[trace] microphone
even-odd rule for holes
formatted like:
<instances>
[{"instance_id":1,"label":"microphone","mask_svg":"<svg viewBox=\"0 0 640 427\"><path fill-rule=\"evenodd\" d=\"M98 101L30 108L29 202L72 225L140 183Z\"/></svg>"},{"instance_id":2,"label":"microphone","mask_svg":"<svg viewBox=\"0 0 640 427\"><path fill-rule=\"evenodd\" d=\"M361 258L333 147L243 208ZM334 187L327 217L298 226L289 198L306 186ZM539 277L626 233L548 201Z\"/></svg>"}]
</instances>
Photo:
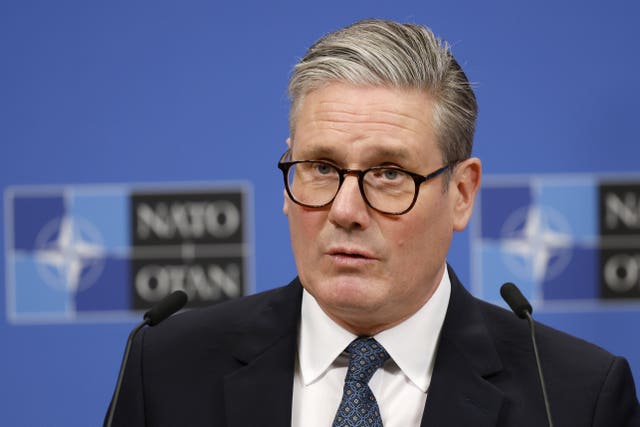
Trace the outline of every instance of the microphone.
<instances>
[{"instance_id":1,"label":"microphone","mask_svg":"<svg viewBox=\"0 0 640 427\"><path fill-rule=\"evenodd\" d=\"M519 318L523 319L527 318L527 314L532 315L532 307L528 301L520 291L515 284L509 282L504 284L500 289L500 293L503 299L505 300L512 310Z\"/></svg>"},{"instance_id":2,"label":"microphone","mask_svg":"<svg viewBox=\"0 0 640 427\"><path fill-rule=\"evenodd\" d=\"M534 323L532 316L532 306L520 291L515 284L508 282L503 284L500 289L500 293L502 297L516 315L522 319L527 319L531 335L537 369L544 401L547 419L549 427L553 427L549 401L548 398L540 360L535 336Z\"/></svg>"},{"instance_id":3,"label":"microphone","mask_svg":"<svg viewBox=\"0 0 640 427\"><path fill-rule=\"evenodd\" d=\"M177 290L162 299L144 314L144 322L150 326L154 326L161 322L182 308L187 303L187 294L181 290Z\"/></svg>"},{"instance_id":4,"label":"microphone","mask_svg":"<svg viewBox=\"0 0 640 427\"><path fill-rule=\"evenodd\" d=\"M144 314L143 321L132 330L128 337L114 393L104 425L106 427L110 427L112 423L116 408L126 366L133 340L139 331L145 326L154 326L161 322L182 308L187 302L187 294L181 290L177 290L162 299Z\"/></svg>"}]
</instances>

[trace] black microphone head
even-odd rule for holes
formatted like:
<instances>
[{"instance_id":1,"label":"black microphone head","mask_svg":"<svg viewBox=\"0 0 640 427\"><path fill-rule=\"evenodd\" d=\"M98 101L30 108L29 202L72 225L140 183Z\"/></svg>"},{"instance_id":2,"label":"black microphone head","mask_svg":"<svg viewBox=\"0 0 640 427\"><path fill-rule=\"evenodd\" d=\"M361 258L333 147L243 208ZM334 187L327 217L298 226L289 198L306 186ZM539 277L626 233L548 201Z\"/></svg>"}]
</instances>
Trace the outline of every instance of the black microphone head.
<instances>
[{"instance_id":1,"label":"black microphone head","mask_svg":"<svg viewBox=\"0 0 640 427\"><path fill-rule=\"evenodd\" d=\"M187 303L187 294L181 290L177 290L162 299L144 314L144 318L149 326L154 326L167 318L182 308Z\"/></svg>"},{"instance_id":2,"label":"black microphone head","mask_svg":"<svg viewBox=\"0 0 640 427\"><path fill-rule=\"evenodd\" d=\"M525 319L527 313L532 314L532 307L528 301L514 283L506 282L500 289L500 293L502 297L516 315L520 318Z\"/></svg>"}]
</instances>

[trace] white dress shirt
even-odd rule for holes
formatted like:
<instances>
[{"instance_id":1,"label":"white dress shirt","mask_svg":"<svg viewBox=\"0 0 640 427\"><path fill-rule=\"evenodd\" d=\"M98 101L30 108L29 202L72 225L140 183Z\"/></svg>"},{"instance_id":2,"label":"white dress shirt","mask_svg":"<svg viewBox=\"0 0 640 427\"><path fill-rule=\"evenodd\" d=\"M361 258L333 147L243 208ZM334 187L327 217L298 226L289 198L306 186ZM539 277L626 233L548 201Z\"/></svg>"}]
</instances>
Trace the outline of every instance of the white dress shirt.
<instances>
[{"instance_id":1,"label":"white dress shirt","mask_svg":"<svg viewBox=\"0 0 640 427\"><path fill-rule=\"evenodd\" d=\"M450 297L451 286L446 266L444 274L438 287L427 303L409 318L392 328L380 332L374 337L389 352L390 358L373 376L369 385L378 403L384 427L419 427L421 421L433 370L438 341ZM312 296L304 290L302 301L297 360L294 378L292 410L292 427L331 427L341 399L348 362L348 355L344 350L357 336L344 329L327 316Z\"/></svg>"}]
</instances>

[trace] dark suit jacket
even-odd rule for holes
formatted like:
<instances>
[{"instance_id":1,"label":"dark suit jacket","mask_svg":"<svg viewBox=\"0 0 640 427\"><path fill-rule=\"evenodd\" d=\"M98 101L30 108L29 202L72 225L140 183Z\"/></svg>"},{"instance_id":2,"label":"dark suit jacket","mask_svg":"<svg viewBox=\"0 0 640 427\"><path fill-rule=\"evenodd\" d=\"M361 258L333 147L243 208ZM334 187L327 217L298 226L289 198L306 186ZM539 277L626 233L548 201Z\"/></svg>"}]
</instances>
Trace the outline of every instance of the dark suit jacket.
<instances>
[{"instance_id":1,"label":"dark suit jacket","mask_svg":"<svg viewBox=\"0 0 640 427\"><path fill-rule=\"evenodd\" d=\"M160 325L142 331L132 347L113 426L160 426L273 427L290 425L293 380L302 289L297 279L285 287L172 317ZM510 312L472 297L451 272L452 291L437 353L435 366L422 421L422 426L546 426L546 417L527 323ZM555 426L640 426L640 410L628 362L588 343L537 323L536 332Z\"/></svg>"}]
</instances>

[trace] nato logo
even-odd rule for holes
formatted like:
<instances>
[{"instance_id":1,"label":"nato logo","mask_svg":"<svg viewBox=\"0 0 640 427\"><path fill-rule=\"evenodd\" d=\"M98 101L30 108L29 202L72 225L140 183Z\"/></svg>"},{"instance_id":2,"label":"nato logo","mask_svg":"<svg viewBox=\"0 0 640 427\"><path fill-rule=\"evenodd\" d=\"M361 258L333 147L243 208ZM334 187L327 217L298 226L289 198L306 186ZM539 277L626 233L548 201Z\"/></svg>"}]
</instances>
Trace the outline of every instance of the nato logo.
<instances>
[{"instance_id":1,"label":"nato logo","mask_svg":"<svg viewBox=\"0 0 640 427\"><path fill-rule=\"evenodd\" d=\"M537 305L597 304L607 301L640 302L640 179L627 179L592 176L535 176L531 177L487 177L480 191L471 229L472 259L472 284L474 293L488 300L498 300L500 286L507 281L515 282L529 299Z\"/></svg>"},{"instance_id":2,"label":"nato logo","mask_svg":"<svg viewBox=\"0 0 640 427\"><path fill-rule=\"evenodd\" d=\"M106 186L10 187L5 193L6 223L6 268L7 314L10 321L16 323L119 319L125 314L146 309L176 289L183 289L190 296L189 307L208 305L247 294L252 248L248 239L249 192L247 184L229 186L220 185L194 188Z\"/></svg>"}]
</instances>

